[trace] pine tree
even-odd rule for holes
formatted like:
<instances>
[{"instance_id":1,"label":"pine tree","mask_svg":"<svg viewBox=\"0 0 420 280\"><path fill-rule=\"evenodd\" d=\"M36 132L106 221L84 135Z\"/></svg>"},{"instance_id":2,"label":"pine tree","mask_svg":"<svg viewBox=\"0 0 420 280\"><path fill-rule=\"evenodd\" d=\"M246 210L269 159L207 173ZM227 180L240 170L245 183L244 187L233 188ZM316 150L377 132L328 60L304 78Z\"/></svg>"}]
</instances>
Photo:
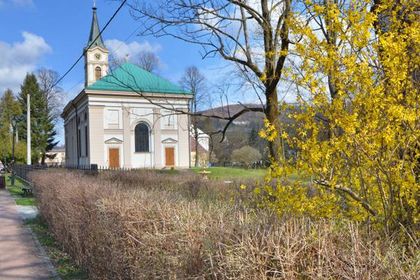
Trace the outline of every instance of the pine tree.
<instances>
[{"instance_id":1,"label":"pine tree","mask_svg":"<svg viewBox=\"0 0 420 280\"><path fill-rule=\"evenodd\" d=\"M12 91L9 89L5 91L3 96L0 101L0 156L3 161L11 160L10 159L12 156L12 142L13 138L11 129L12 119L20 115L21 113L21 108L19 103L16 99Z\"/></svg>"},{"instance_id":2,"label":"pine tree","mask_svg":"<svg viewBox=\"0 0 420 280\"><path fill-rule=\"evenodd\" d=\"M51 150L59 143L55 141L56 132L54 128L53 118L50 112L45 92L41 91L35 75L33 74L27 74L21 88L21 92L19 98L19 102L21 103L24 115L27 116L27 95L30 94L31 100L30 109L31 107L31 138L32 158L33 162L38 162L40 158L42 163L44 163L47 152ZM20 126L20 131L19 132L21 137L26 140L27 135L26 128L26 122L22 122Z\"/></svg>"}]
</instances>

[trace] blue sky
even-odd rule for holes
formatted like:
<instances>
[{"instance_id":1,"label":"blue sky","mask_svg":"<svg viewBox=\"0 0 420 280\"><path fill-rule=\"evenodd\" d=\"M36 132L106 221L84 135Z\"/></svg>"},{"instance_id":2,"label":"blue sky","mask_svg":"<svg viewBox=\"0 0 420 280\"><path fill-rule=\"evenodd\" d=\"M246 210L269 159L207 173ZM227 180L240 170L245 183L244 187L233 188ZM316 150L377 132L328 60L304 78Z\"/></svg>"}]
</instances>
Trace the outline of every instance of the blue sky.
<instances>
[{"instance_id":1,"label":"blue sky","mask_svg":"<svg viewBox=\"0 0 420 280\"><path fill-rule=\"evenodd\" d=\"M92 17L93 0L0 0L0 96L6 88L11 88L17 94L26 73L33 72L42 67L57 71L61 76L81 54L87 43ZM161 63L158 74L178 84L187 66L196 65L208 80L209 93L212 97L214 106L220 104L220 88L224 91L229 91L229 100L224 99L223 104L240 102L244 103L259 102L255 93L227 86L227 81L236 81L229 75L232 68L226 67L226 62L219 58L207 58L203 60L200 53L200 47L169 37L163 37L157 38L134 35L128 38L142 23L133 19L130 15L128 8L124 7L103 34L103 38L110 51L117 51L117 55L124 57L128 54L134 57L141 51L153 51L159 58ZM61 83L64 93L64 105L83 89L84 79L84 67L82 59L75 68ZM98 16L101 29L121 3L114 0L96 0L98 9ZM62 135L62 126L59 122L57 129L61 139Z\"/></svg>"},{"instance_id":2,"label":"blue sky","mask_svg":"<svg viewBox=\"0 0 420 280\"><path fill-rule=\"evenodd\" d=\"M47 0L0 0L0 57L0 87L1 93L6 88L12 88L17 92L25 74L41 67L52 69L62 75L74 61L78 58L87 42L92 16L92 0L69 0L65 1ZM169 37L159 38L139 36L135 35L125 41L139 26L140 22L136 21L131 17L127 8L123 8L105 32L102 39L122 56L128 54L134 56L140 51L151 51L156 53L161 62L158 74L174 82L178 82L186 67L196 64L204 73L215 72L221 62L216 59L201 60L200 48ZM66 100L70 99L81 90L84 76L83 71L83 60L77 66L60 84L66 93ZM97 0L99 22L102 28L120 4L116 1Z\"/></svg>"},{"instance_id":3,"label":"blue sky","mask_svg":"<svg viewBox=\"0 0 420 280\"><path fill-rule=\"evenodd\" d=\"M69 68L80 55L87 43L91 23L93 0L0 0L0 96L7 87L12 89L18 94L20 84L27 72L32 72L42 67L54 70L62 74ZM229 75L232 68L226 67L227 63L219 58L210 58L202 59L199 46L189 44L171 37L161 37L157 38L134 35L128 38L143 23L132 18L127 7L124 7L103 34L103 38L111 53L117 49L117 54L124 58L127 54L134 58L140 51L153 51L159 58L161 63L158 74L174 82L178 83L187 66L196 65L206 77L216 106L219 96L216 87L226 87L227 81L236 81L233 77ZM71 99L83 89L84 75L84 67L82 59L74 70L62 81L61 86L65 93L65 102ZM99 24L102 28L121 3L116 0L96 0L98 11ZM240 99L242 103L258 102L255 93L229 87L229 103L237 103Z\"/></svg>"},{"instance_id":4,"label":"blue sky","mask_svg":"<svg viewBox=\"0 0 420 280\"><path fill-rule=\"evenodd\" d=\"M61 76L74 62L79 57L87 43L92 17L93 0L0 0L0 97L6 88L12 88L17 95L25 74L43 67L57 71ZM215 79L215 73L219 73L220 59L202 60L199 47L191 45L169 37L162 38L146 37L134 35L126 40L139 26L140 22L136 21L131 17L127 8L123 8L111 24L103 34L104 41L123 57L127 54L134 56L140 51L153 51L159 58L161 63L158 74L174 82L178 83L186 67L193 65L199 67L208 78L210 83ZM60 83L64 91L63 103L66 103L79 93L83 87L84 79L83 59L66 78ZM97 0L98 14L101 29L120 5L117 1ZM60 141L62 141L62 125L61 120L57 125Z\"/></svg>"}]
</instances>

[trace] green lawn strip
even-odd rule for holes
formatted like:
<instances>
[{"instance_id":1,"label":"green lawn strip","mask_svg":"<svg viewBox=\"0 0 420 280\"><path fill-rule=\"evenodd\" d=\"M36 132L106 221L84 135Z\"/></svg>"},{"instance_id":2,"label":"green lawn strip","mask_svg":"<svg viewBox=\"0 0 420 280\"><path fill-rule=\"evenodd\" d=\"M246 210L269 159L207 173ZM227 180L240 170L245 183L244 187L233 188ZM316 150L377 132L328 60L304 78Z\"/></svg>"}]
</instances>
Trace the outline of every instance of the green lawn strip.
<instances>
[{"instance_id":1,"label":"green lawn strip","mask_svg":"<svg viewBox=\"0 0 420 280\"><path fill-rule=\"evenodd\" d=\"M35 198L31 196L29 197L24 196L24 194L22 190L22 187L26 186L26 183L18 178L19 177L15 177L15 182L14 186L12 186L11 181L11 176L9 175L10 176L6 176L6 186L9 192L11 193L15 200L17 205L24 206L35 206L36 202Z\"/></svg>"},{"instance_id":2,"label":"green lawn strip","mask_svg":"<svg viewBox=\"0 0 420 280\"><path fill-rule=\"evenodd\" d=\"M27 220L26 219L25 224L29 226L35 234L40 243L44 248L50 259L53 263L60 277L64 280L88 279L87 273L74 263L69 255L63 251L48 230L48 227L44 221L39 217L36 218Z\"/></svg>"},{"instance_id":3,"label":"green lawn strip","mask_svg":"<svg viewBox=\"0 0 420 280\"><path fill-rule=\"evenodd\" d=\"M23 196L23 192L21 188L16 186L15 184L15 186L11 186L11 185L7 183L7 188L10 193L14 196Z\"/></svg>"},{"instance_id":4,"label":"green lawn strip","mask_svg":"<svg viewBox=\"0 0 420 280\"><path fill-rule=\"evenodd\" d=\"M36 206L36 202L35 198L31 197L26 197L28 198L15 198L16 204L22 206Z\"/></svg>"},{"instance_id":5,"label":"green lawn strip","mask_svg":"<svg viewBox=\"0 0 420 280\"><path fill-rule=\"evenodd\" d=\"M233 180L242 178L245 179L251 179L260 180L264 178L267 173L267 169L249 169L230 167L212 167L204 169L202 168L197 168L195 167L190 169L194 172L198 173L204 170L211 172L208 176L210 179L229 180ZM294 173L288 176L288 180L291 182L299 181L305 184L310 184L310 177L300 174Z\"/></svg>"},{"instance_id":6,"label":"green lawn strip","mask_svg":"<svg viewBox=\"0 0 420 280\"><path fill-rule=\"evenodd\" d=\"M264 177L266 173L266 169L249 169L229 167L209 167L211 168L207 168L204 170L212 172L207 176L211 179L221 179L230 180L242 178L251 178L260 179ZM204 169L202 168L191 168L194 172L198 173Z\"/></svg>"},{"instance_id":7,"label":"green lawn strip","mask_svg":"<svg viewBox=\"0 0 420 280\"><path fill-rule=\"evenodd\" d=\"M23 184L17 177L15 180L15 184L13 187L11 184L11 176L9 175L10 176L6 176L6 186L9 192L13 195L18 196L22 196L23 194L22 188Z\"/></svg>"}]
</instances>

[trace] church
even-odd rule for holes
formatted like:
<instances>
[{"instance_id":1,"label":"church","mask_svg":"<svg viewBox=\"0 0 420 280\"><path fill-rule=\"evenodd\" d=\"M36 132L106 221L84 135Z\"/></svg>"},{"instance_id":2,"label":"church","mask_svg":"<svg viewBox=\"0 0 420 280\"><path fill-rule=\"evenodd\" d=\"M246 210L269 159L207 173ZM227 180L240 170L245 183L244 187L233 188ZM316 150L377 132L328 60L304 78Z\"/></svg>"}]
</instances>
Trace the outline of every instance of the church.
<instances>
[{"instance_id":1,"label":"church","mask_svg":"<svg viewBox=\"0 0 420 280\"><path fill-rule=\"evenodd\" d=\"M192 95L178 86L131 63L124 63L114 69L110 70L109 61L109 52L106 47L101 36L95 7L94 6L91 28L87 46L84 50L85 60L85 87L77 96L66 105L61 116L64 121L66 166L87 166L95 164L101 167L116 168L188 168L190 164L190 158L189 115L182 112L188 112Z\"/></svg>"}]
</instances>

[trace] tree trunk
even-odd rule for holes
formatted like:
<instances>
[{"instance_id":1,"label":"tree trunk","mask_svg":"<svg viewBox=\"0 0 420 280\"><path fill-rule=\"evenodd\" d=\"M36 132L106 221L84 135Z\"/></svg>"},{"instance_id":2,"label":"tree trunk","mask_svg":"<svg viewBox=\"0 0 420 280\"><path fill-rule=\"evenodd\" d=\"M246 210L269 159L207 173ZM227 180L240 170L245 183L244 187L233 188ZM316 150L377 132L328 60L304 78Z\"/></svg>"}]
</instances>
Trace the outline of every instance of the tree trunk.
<instances>
[{"instance_id":1,"label":"tree trunk","mask_svg":"<svg viewBox=\"0 0 420 280\"><path fill-rule=\"evenodd\" d=\"M42 153L41 161L41 165L44 165L45 164L46 154L47 153Z\"/></svg>"},{"instance_id":2,"label":"tree trunk","mask_svg":"<svg viewBox=\"0 0 420 280\"><path fill-rule=\"evenodd\" d=\"M271 89L267 87L266 94L266 117L270 123L274 125L279 135L281 129L279 117L279 106L277 90L276 88ZM269 155L274 161L278 161L283 153L281 145L280 137L276 137L273 141L268 142L269 151Z\"/></svg>"}]
</instances>

